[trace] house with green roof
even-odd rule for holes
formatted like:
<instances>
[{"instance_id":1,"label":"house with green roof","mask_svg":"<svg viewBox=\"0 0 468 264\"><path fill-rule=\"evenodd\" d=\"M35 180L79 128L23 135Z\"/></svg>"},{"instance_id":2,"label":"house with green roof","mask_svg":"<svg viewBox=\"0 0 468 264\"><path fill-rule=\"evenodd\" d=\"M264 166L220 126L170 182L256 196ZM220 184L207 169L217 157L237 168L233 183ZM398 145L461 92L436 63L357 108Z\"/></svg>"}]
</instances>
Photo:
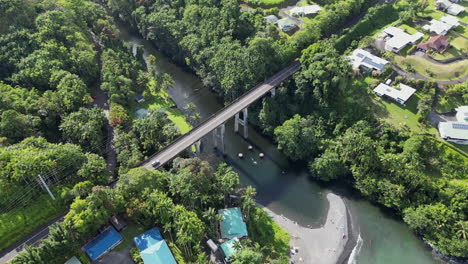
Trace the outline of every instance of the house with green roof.
<instances>
[{"instance_id":1,"label":"house with green roof","mask_svg":"<svg viewBox=\"0 0 468 264\"><path fill-rule=\"evenodd\" d=\"M224 252L225 258L227 260L236 253L237 249L235 247L235 243L239 241L238 238L234 238L225 242L220 246L223 252Z\"/></svg>"},{"instance_id":2,"label":"house with green roof","mask_svg":"<svg viewBox=\"0 0 468 264\"><path fill-rule=\"evenodd\" d=\"M75 256L73 256L73 257L66 261L64 264L82 264L79 259Z\"/></svg>"},{"instance_id":3,"label":"house with green roof","mask_svg":"<svg viewBox=\"0 0 468 264\"><path fill-rule=\"evenodd\" d=\"M234 208L222 209L221 208L218 212L219 215L221 215L221 219L220 226L221 236L223 239L227 239L240 238L248 236L247 228L246 224L243 219L241 210L237 207Z\"/></svg>"}]
</instances>

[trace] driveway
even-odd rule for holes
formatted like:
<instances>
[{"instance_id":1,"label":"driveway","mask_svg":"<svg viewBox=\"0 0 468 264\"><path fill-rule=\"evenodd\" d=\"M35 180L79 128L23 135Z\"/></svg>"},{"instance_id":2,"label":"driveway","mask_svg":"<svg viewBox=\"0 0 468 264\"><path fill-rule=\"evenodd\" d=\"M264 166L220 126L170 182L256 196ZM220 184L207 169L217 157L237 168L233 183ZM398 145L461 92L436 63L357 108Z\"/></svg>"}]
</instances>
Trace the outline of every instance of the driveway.
<instances>
[{"instance_id":1,"label":"driveway","mask_svg":"<svg viewBox=\"0 0 468 264\"><path fill-rule=\"evenodd\" d=\"M101 259L94 262L92 263L95 264L134 264L134 262L132 259L129 251L131 247L129 247L125 249L120 251L112 251L108 253L102 258Z\"/></svg>"}]
</instances>

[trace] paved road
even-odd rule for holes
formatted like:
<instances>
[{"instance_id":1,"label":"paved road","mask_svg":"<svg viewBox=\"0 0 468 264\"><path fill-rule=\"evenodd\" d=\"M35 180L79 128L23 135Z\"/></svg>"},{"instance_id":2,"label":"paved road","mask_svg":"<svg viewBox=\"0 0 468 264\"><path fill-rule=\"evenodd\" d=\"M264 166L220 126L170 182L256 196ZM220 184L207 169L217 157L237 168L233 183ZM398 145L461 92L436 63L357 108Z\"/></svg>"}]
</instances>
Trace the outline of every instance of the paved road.
<instances>
[{"instance_id":1,"label":"paved road","mask_svg":"<svg viewBox=\"0 0 468 264\"><path fill-rule=\"evenodd\" d=\"M238 113L263 96L275 87L288 78L300 68L300 62L295 61L264 82L254 87L248 92L233 102L187 133L183 135L151 157L142 163L141 165L152 170L154 168L150 164L159 159L160 163L158 167L166 163L171 160L181 152L191 146L216 128L223 124Z\"/></svg>"},{"instance_id":2,"label":"paved road","mask_svg":"<svg viewBox=\"0 0 468 264\"><path fill-rule=\"evenodd\" d=\"M43 238L47 237L49 231L49 227L55 223L63 220L64 214L50 221L46 224L41 226L31 233L8 247L1 252L0 253L0 264L6 264L17 256L19 252L23 251L26 246L38 246L40 242Z\"/></svg>"}]
</instances>

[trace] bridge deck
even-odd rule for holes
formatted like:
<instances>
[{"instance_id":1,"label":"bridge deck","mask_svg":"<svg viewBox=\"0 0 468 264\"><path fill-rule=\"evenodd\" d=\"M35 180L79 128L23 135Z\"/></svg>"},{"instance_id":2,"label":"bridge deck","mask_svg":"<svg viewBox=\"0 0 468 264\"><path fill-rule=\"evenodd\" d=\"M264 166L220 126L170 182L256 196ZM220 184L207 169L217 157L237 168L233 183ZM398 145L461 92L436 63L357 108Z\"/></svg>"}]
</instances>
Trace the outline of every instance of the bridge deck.
<instances>
[{"instance_id":1,"label":"bridge deck","mask_svg":"<svg viewBox=\"0 0 468 264\"><path fill-rule=\"evenodd\" d=\"M165 147L145 161L140 165L152 169L151 163L159 159L160 165L161 166L171 160L181 152L189 147L216 128L224 123L236 114L263 96L275 87L288 78L299 69L300 65L299 61L295 61L282 70L271 77L264 82L256 86L224 108L197 126L187 133L178 138L172 143Z\"/></svg>"}]
</instances>

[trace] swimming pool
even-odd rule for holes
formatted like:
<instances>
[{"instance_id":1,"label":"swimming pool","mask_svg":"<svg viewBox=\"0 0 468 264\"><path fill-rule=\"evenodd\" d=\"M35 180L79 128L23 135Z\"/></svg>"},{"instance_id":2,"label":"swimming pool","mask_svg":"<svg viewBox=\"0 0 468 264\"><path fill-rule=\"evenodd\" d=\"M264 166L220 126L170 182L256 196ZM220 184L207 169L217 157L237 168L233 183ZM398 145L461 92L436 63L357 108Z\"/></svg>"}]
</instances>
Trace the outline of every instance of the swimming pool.
<instances>
[{"instance_id":1,"label":"swimming pool","mask_svg":"<svg viewBox=\"0 0 468 264\"><path fill-rule=\"evenodd\" d=\"M122 241L123 237L116 231L114 227L109 227L90 242L83 246L83 250L85 251L92 261L97 259L119 244Z\"/></svg>"}]
</instances>

